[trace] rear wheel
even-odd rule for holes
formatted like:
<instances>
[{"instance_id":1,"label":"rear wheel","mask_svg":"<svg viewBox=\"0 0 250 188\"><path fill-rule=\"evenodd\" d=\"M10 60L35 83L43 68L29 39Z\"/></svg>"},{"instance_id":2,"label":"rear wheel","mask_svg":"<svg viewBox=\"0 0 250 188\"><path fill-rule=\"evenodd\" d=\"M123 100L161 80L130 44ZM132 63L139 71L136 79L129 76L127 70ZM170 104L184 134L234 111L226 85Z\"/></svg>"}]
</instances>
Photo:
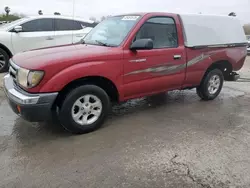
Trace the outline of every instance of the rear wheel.
<instances>
[{"instance_id":1,"label":"rear wheel","mask_svg":"<svg viewBox=\"0 0 250 188\"><path fill-rule=\"evenodd\" d=\"M63 103L59 112L59 119L63 127L67 130L73 133L78 134L87 133L95 130L99 128L103 123L109 111L110 107L110 101L108 96L104 90L97 86L93 85L84 85L86 86L81 86L71 91L67 96Z\"/></svg>"},{"instance_id":2,"label":"rear wheel","mask_svg":"<svg viewBox=\"0 0 250 188\"><path fill-rule=\"evenodd\" d=\"M214 69L212 70L206 74L201 83L199 87L197 87L197 93L199 97L203 100L212 100L216 98L220 93L223 85L224 80L223 73L218 69Z\"/></svg>"},{"instance_id":3,"label":"rear wheel","mask_svg":"<svg viewBox=\"0 0 250 188\"><path fill-rule=\"evenodd\" d=\"M4 50L0 48L0 73L6 72L8 70L9 58L8 54Z\"/></svg>"}]
</instances>

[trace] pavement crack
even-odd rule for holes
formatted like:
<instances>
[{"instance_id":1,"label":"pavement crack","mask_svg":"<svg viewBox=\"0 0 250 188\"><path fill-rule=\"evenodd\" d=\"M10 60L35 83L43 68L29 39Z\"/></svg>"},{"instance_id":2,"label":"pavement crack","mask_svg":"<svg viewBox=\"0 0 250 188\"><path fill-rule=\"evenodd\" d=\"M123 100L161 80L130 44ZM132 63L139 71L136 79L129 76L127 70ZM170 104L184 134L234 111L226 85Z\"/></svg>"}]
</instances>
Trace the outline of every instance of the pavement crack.
<instances>
[{"instance_id":1,"label":"pavement crack","mask_svg":"<svg viewBox=\"0 0 250 188\"><path fill-rule=\"evenodd\" d=\"M177 162L175 159L179 156L176 154L170 159L170 162L175 166L179 167L181 166L185 168L186 170L186 171L185 175L193 182L205 188L211 188L211 186L207 184L202 183L201 181L197 179L191 174L189 166L186 164L181 162ZM167 173L173 173L179 169L174 168L176 169L171 169L166 172Z\"/></svg>"}]
</instances>

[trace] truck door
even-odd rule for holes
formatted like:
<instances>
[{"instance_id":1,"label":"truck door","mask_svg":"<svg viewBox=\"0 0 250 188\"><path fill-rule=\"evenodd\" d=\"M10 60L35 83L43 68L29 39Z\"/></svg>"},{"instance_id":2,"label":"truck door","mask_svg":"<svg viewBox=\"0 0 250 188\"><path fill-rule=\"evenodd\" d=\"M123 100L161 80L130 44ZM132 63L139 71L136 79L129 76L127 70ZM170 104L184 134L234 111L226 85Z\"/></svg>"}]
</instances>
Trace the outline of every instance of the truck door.
<instances>
[{"instance_id":1,"label":"truck door","mask_svg":"<svg viewBox=\"0 0 250 188\"><path fill-rule=\"evenodd\" d=\"M152 50L137 50L135 53L130 50L125 50L124 56L125 60L124 65L124 75L123 79L124 83L124 97L127 98L134 97L142 95L151 94L163 91L175 89L180 89L184 80L185 76L185 67L186 69L185 59L184 46L178 43L178 35L177 31L176 22L173 17L153 17L148 19L142 26L138 31L135 36L133 41L140 39L150 38L153 40L154 46Z\"/></svg>"}]
</instances>

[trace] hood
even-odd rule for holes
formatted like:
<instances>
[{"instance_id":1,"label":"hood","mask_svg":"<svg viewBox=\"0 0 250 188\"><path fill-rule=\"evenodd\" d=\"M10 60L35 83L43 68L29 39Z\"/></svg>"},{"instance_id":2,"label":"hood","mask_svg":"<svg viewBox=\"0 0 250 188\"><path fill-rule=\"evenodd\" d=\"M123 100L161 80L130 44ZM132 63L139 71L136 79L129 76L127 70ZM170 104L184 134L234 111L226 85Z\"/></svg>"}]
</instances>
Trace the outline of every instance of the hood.
<instances>
[{"instance_id":1,"label":"hood","mask_svg":"<svg viewBox=\"0 0 250 188\"><path fill-rule=\"evenodd\" d=\"M4 28L6 27L0 26L0 33L2 31L6 31L8 29Z\"/></svg>"},{"instance_id":2,"label":"hood","mask_svg":"<svg viewBox=\"0 0 250 188\"><path fill-rule=\"evenodd\" d=\"M48 68L48 67L57 66L57 72L59 69L63 69L72 65L79 63L94 61L99 61L109 59L116 59L120 58L119 54L122 55L122 51L120 48L108 47L94 45L80 44L72 45L55 47L43 49L35 50L17 54L13 58L14 63L21 67L32 70L44 70Z\"/></svg>"}]
</instances>

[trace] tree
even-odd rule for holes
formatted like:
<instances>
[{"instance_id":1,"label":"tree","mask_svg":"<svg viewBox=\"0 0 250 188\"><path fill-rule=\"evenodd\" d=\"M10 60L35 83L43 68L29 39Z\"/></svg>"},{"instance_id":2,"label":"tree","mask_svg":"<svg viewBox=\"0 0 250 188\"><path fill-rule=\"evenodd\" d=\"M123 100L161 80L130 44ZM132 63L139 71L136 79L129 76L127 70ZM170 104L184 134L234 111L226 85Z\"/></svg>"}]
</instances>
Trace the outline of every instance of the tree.
<instances>
[{"instance_id":1,"label":"tree","mask_svg":"<svg viewBox=\"0 0 250 188\"><path fill-rule=\"evenodd\" d=\"M103 16L101 17L101 21L105 20L106 18L107 17Z\"/></svg>"},{"instance_id":2,"label":"tree","mask_svg":"<svg viewBox=\"0 0 250 188\"><path fill-rule=\"evenodd\" d=\"M4 13L3 15L0 15L0 21L5 21L9 22L14 21L21 18L19 14L9 14L7 17Z\"/></svg>"},{"instance_id":3,"label":"tree","mask_svg":"<svg viewBox=\"0 0 250 188\"><path fill-rule=\"evenodd\" d=\"M26 15L22 13L21 14L20 12L19 17L22 18L26 17Z\"/></svg>"},{"instance_id":4,"label":"tree","mask_svg":"<svg viewBox=\"0 0 250 188\"><path fill-rule=\"evenodd\" d=\"M62 15L58 12L54 12L54 15Z\"/></svg>"},{"instance_id":5,"label":"tree","mask_svg":"<svg viewBox=\"0 0 250 188\"><path fill-rule=\"evenodd\" d=\"M245 24L243 27L246 35L250 35L250 24Z\"/></svg>"},{"instance_id":6,"label":"tree","mask_svg":"<svg viewBox=\"0 0 250 188\"><path fill-rule=\"evenodd\" d=\"M89 20L91 20L95 22L98 20L96 18L92 16L92 17L89 18Z\"/></svg>"},{"instance_id":7,"label":"tree","mask_svg":"<svg viewBox=\"0 0 250 188\"><path fill-rule=\"evenodd\" d=\"M234 12L232 12L227 15L230 16L236 17L236 13Z\"/></svg>"},{"instance_id":8,"label":"tree","mask_svg":"<svg viewBox=\"0 0 250 188\"><path fill-rule=\"evenodd\" d=\"M43 15L43 14L42 10L39 10L38 13L39 15Z\"/></svg>"},{"instance_id":9,"label":"tree","mask_svg":"<svg viewBox=\"0 0 250 188\"><path fill-rule=\"evenodd\" d=\"M6 16L8 16L10 12L10 9L7 5L4 9L6 13Z\"/></svg>"}]
</instances>

